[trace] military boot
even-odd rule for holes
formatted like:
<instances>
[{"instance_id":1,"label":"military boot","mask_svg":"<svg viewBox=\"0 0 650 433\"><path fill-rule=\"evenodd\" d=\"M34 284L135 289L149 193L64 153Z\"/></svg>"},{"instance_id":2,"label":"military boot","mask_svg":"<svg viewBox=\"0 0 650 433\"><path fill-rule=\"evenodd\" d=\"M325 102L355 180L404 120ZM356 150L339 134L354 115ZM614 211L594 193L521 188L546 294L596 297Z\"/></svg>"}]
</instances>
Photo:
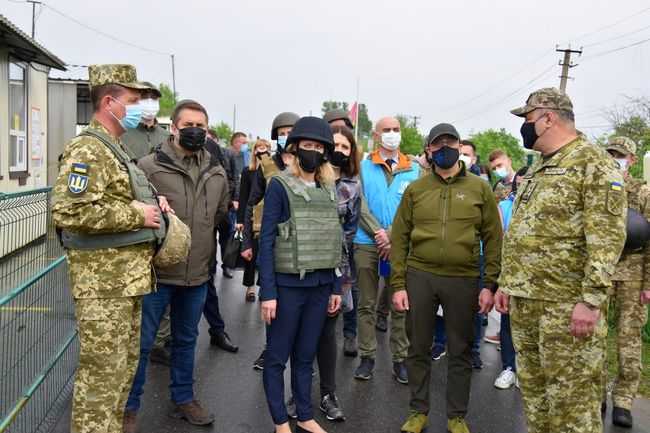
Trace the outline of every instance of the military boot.
<instances>
[{"instance_id":1,"label":"military boot","mask_svg":"<svg viewBox=\"0 0 650 433\"><path fill-rule=\"evenodd\" d=\"M411 410L410 414L408 418L401 428L401 433L420 433L425 429L428 422L428 416L424 414Z\"/></svg>"},{"instance_id":2,"label":"military boot","mask_svg":"<svg viewBox=\"0 0 650 433\"><path fill-rule=\"evenodd\" d=\"M140 432L137 420L137 411L133 410L128 410L124 412L123 421L123 433L138 433Z\"/></svg>"},{"instance_id":3,"label":"military boot","mask_svg":"<svg viewBox=\"0 0 650 433\"><path fill-rule=\"evenodd\" d=\"M448 432L455 433L470 433L466 423L464 419L459 416L455 417L455 418L448 420L447 426Z\"/></svg>"},{"instance_id":4,"label":"military boot","mask_svg":"<svg viewBox=\"0 0 650 433\"><path fill-rule=\"evenodd\" d=\"M213 423L215 419L215 415L202 407L197 399L187 404L179 404L171 403L167 412L168 416L178 419L184 419L193 425L207 425Z\"/></svg>"}]
</instances>

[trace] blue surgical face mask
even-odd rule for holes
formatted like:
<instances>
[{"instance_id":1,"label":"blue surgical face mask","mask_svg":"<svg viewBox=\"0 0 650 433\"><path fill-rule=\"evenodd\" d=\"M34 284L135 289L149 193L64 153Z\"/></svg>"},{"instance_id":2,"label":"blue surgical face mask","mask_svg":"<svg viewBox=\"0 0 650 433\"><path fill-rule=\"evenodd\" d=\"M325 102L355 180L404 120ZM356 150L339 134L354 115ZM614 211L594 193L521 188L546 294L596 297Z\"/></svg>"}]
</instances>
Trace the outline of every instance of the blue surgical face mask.
<instances>
[{"instance_id":1,"label":"blue surgical face mask","mask_svg":"<svg viewBox=\"0 0 650 433\"><path fill-rule=\"evenodd\" d=\"M277 141L277 145L282 149L284 149L286 144L287 138L287 136L278 136Z\"/></svg>"},{"instance_id":2,"label":"blue surgical face mask","mask_svg":"<svg viewBox=\"0 0 650 433\"><path fill-rule=\"evenodd\" d=\"M510 171L505 167L501 167L495 170L494 171L495 175L501 179L506 179L510 173Z\"/></svg>"},{"instance_id":3,"label":"blue surgical face mask","mask_svg":"<svg viewBox=\"0 0 650 433\"><path fill-rule=\"evenodd\" d=\"M123 119L119 119L113 112L109 110L111 114L120 124L126 131L134 129L138 126L141 120L142 112L142 108L139 104L127 105L123 104L115 98L111 97L114 101L125 107L125 116Z\"/></svg>"},{"instance_id":4,"label":"blue surgical face mask","mask_svg":"<svg viewBox=\"0 0 650 433\"><path fill-rule=\"evenodd\" d=\"M243 152L248 152L249 148L248 150L248 144L244 144L240 147L240 151Z\"/></svg>"}]
</instances>

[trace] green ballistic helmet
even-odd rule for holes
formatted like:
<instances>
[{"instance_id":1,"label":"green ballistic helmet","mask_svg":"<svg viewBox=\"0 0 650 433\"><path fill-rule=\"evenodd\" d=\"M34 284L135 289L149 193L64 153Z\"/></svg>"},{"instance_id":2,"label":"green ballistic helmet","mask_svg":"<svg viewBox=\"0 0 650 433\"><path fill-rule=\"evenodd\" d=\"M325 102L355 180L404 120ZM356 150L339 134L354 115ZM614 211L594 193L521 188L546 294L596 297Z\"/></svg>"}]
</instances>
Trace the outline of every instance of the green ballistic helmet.
<instances>
[{"instance_id":1,"label":"green ballistic helmet","mask_svg":"<svg viewBox=\"0 0 650 433\"><path fill-rule=\"evenodd\" d=\"M293 112L284 112L277 115L273 121L272 125L271 136L271 140L277 140L278 136L277 131L278 128L286 126L293 126L300 117L299 115Z\"/></svg>"}]
</instances>

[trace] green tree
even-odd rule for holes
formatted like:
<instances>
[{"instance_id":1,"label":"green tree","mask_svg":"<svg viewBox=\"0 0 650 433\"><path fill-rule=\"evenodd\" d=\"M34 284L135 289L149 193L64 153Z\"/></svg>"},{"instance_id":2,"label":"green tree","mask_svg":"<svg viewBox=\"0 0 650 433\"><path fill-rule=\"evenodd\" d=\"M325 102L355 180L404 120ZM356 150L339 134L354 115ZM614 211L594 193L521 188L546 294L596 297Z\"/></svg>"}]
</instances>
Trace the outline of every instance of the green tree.
<instances>
[{"instance_id":1,"label":"green tree","mask_svg":"<svg viewBox=\"0 0 650 433\"><path fill-rule=\"evenodd\" d=\"M367 107L364 103L360 103L358 107L358 129L360 137L368 137L373 129L373 125L368 115Z\"/></svg>"},{"instance_id":2,"label":"green tree","mask_svg":"<svg viewBox=\"0 0 650 433\"><path fill-rule=\"evenodd\" d=\"M159 100L160 109L158 115L161 116L170 116L176 104L178 93L174 94L174 93L169 85L162 83L159 85L159 89L162 94Z\"/></svg>"},{"instance_id":3,"label":"green tree","mask_svg":"<svg viewBox=\"0 0 650 433\"><path fill-rule=\"evenodd\" d=\"M343 102L335 101L328 100L323 102L321 110L323 115L328 111L332 109L339 108L343 109L346 113L349 113L349 107L347 102Z\"/></svg>"},{"instance_id":4,"label":"green tree","mask_svg":"<svg viewBox=\"0 0 650 433\"><path fill-rule=\"evenodd\" d=\"M231 138L233 134L233 131L228 123L223 121L218 124L210 126L210 129L216 129L219 141L222 144L229 145Z\"/></svg>"},{"instance_id":5,"label":"green tree","mask_svg":"<svg viewBox=\"0 0 650 433\"><path fill-rule=\"evenodd\" d=\"M423 152L424 136L408 121L408 117L404 115L397 115L396 117L400 124L401 130L401 138L400 151L405 154L410 155L417 155Z\"/></svg>"},{"instance_id":6,"label":"green tree","mask_svg":"<svg viewBox=\"0 0 650 433\"><path fill-rule=\"evenodd\" d=\"M488 155L494 150L499 149L505 152L512 161L515 170L527 164L527 153L519 143L518 139L509 133L503 128L498 131L491 129L475 133L473 131L468 138L475 144L477 149L477 154L481 163L488 164Z\"/></svg>"}]
</instances>

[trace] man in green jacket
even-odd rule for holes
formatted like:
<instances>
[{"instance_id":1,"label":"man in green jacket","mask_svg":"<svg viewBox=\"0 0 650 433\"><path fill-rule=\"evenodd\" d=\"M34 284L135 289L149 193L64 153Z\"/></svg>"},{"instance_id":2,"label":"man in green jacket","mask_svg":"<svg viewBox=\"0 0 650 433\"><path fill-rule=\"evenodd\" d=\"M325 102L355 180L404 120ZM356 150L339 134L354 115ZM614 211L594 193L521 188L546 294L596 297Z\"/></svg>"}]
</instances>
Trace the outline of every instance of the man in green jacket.
<instances>
[{"instance_id":1,"label":"man in green jacket","mask_svg":"<svg viewBox=\"0 0 650 433\"><path fill-rule=\"evenodd\" d=\"M493 295L500 270L501 246L501 224L495 200L488 184L468 171L459 157L460 142L458 133L452 125L443 123L432 128L427 139L426 151L433 163L433 171L410 184L405 191L393 223L391 252L393 301L396 311L406 311L406 331L410 344L406 361L410 379L410 416L402 427L403 432L419 433L427 425L429 408L430 348L433 339L437 309L442 304L448 339L447 407L448 429L453 433L469 433L464 418L468 409L472 370L471 351L475 338L476 310L480 307L481 314L487 314L493 306ZM483 287L479 287L479 257L482 240L485 264Z\"/></svg>"}]
</instances>

